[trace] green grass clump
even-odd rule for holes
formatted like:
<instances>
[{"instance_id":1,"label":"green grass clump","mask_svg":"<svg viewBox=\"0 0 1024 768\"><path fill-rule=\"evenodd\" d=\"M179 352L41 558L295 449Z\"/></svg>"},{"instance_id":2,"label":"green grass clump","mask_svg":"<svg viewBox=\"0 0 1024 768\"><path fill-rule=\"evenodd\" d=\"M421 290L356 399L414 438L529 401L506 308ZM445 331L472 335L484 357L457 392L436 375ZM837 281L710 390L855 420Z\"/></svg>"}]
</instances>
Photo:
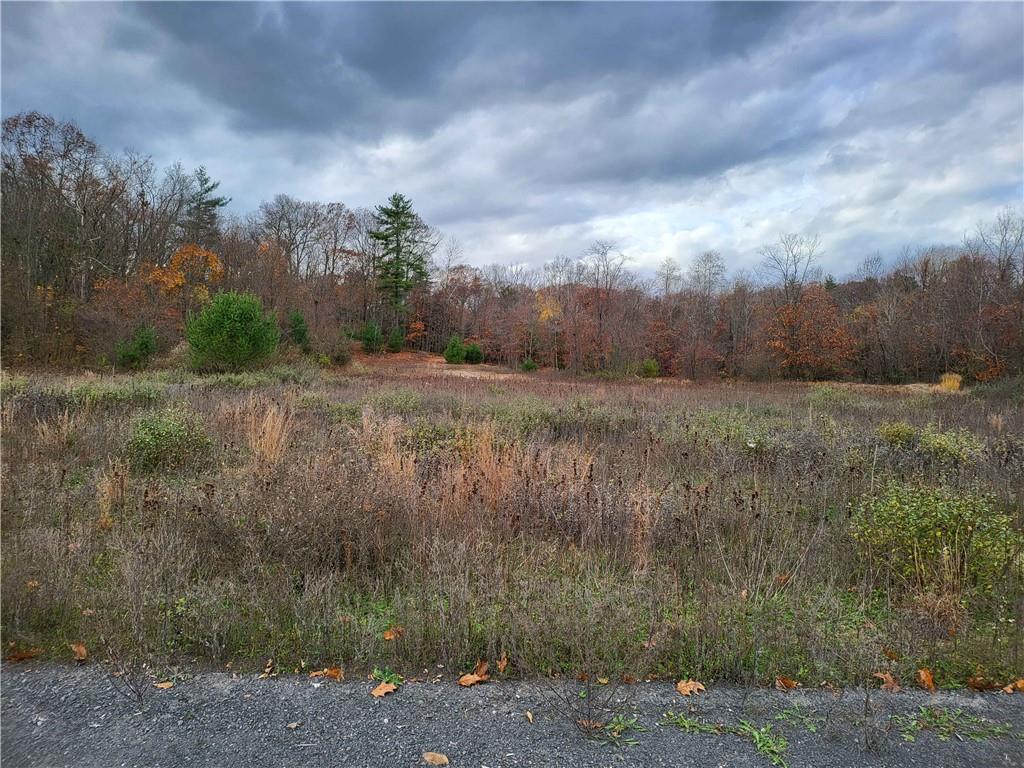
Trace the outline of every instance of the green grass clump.
<instances>
[{"instance_id":1,"label":"green grass clump","mask_svg":"<svg viewBox=\"0 0 1024 768\"><path fill-rule=\"evenodd\" d=\"M198 417L180 408L169 408L159 412L147 414L137 418L132 424L130 437L126 446L126 453L132 467L143 472L151 472L181 466L206 454L211 444Z\"/></svg>"},{"instance_id":2,"label":"green grass clump","mask_svg":"<svg viewBox=\"0 0 1024 768\"><path fill-rule=\"evenodd\" d=\"M14 398L25 393L28 386L28 382L26 378L19 376L11 376L4 374L0 380L0 401L6 400L10 398Z\"/></svg>"},{"instance_id":3,"label":"green grass clump","mask_svg":"<svg viewBox=\"0 0 1024 768\"><path fill-rule=\"evenodd\" d=\"M551 428L557 422L557 414L555 409L542 399L532 396L528 396L497 403L491 406L488 410L490 415L498 426L516 434L525 436L538 431Z\"/></svg>"},{"instance_id":4,"label":"green grass clump","mask_svg":"<svg viewBox=\"0 0 1024 768\"><path fill-rule=\"evenodd\" d=\"M876 432L882 440L891 447L905 449L912 448L919 436L919 432L917 428L904 421L887 421L879 425Z\"/></svg>"},{"instance_id":5,"label":"green grass clump","mask_svg":"<svg viewBox=\"0 0 1024 768\"><path fill-rule=\"evenodd\" d=\"M265 369L248 371L219 373L204 376L199 380L208 386L241 389L250 389L273 386L282 384L309 385L316 379L317 373L312 367L303 366L276 365Z\"/></svg>"},{"instance_id":6,"label":"green grass clump","mask_svg":"<svg viewBox=\"0 0 1024 768\"><path fill-rule=\"evenodd\" d=\"M164 395L165 387L153 380L130 378L130 379L107 381L90 381L68 387L49 387L43 393L54 398L67 407L80 408L89 408L97 406L120 405L142 405L156 402Z\"/></svg>"},{"instance_id":7,"label":"green grass clump","mask_svg":"<svg viewBox=\"0 0 1024 768\"><path fill-rule=\"evenodd\" d=\"M414 390L403 388L398 388L374 393L366 398L366 403L372 406L374 410L380 413L391 415L409 415L421 411L423 404L422 396Z\"/></svg>"},{"instance_id":8,"label":"green grass clump","mask_svg":"<svg viewBox=\"0 0 1024 768\"><path fill-rule=\"evenodd\" d=\"M1005 736L1010 732L1010 725L991 722L985 719L958 709L950 710L934 706L921 706L916 713L909 715L896 715L893 719L894 723L899 729L905 741L914 742L919 734L926 731L934 732L941 741L947 741L954 736L961 738L965 737L977 742Z\"/></svg>"}]
</instances>

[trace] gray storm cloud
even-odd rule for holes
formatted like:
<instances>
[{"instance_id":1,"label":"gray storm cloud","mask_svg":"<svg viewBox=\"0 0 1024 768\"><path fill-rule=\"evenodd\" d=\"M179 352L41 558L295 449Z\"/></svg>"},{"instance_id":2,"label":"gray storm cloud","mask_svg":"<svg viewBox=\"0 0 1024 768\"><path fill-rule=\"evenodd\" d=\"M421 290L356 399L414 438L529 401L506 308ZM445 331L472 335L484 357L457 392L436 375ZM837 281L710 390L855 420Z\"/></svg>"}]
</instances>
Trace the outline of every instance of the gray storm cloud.
<instances>
[{"instance_id":1,"label":"gray storm cloud","mask_svg":"<svg viewBox=\"0 0 1024 768\"><path fill-rule=\"evenodd\" d=\"M1019 4L420 4L184 3L43 5L4 3L2 38L3 115L35 109L73 120L108 149L134 148L163 163L206 164L242 213L279 192L359 206L374 204L396 189L409 194L428 221L460 238L469 262L543 262L559 254L575 255L594 237L615 239L642 270L667 255L685 262L698 251L715 246L738 268L754 263L757 246L783 231L818 232L825 244L827 269L843 275L870 252L892 257L903 244L955 241L978 220L1022 199L1024 157L1024 7Z\"/></svg>"}]
</instances>

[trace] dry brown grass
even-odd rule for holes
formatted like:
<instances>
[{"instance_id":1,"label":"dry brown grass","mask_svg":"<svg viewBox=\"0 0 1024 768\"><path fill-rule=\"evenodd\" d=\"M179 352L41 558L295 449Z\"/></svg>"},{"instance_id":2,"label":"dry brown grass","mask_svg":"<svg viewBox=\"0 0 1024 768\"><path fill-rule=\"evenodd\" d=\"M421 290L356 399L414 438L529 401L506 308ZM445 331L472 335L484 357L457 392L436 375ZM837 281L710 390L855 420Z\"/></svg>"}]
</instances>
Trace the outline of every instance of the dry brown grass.
<instances>
[{"instance_id":1,"label":"dry brown grass","mask_svg":"<svg viewBox=\"0 0 1024 768\"><path fill-rule=\"evenodd\" d=\"M307 386L270 384L248 389L200 380L168 394L203 420L217 447L211 459L150 476L134 473L123 460L127 424L139 410L162 406L111 399L77 410L38 383L5 408L3 508L3 629L10 638L63 651L69 635L153 662L193 659L257 666L264 661L406 666L442 663L458 667L508 652L518 673L682 674L762 683L776 675L836 680L855 679L884 663L879 648L899 649L909 668L925 652L953 674L985 665L991 675L1021 661L1014 654L1014 572L987 591L960 583L961 616L937 587L931 596L870 566L851 539L848 513L884 478L988 490L1005 510L1020 512L1021 447L1011 437L1024 431L1024 415L1001 404L998 422L984 401L894 388L838 388L838 394L795 385L650 386L640 381L579 381L516 375L501 381L466 379L428 370L399 375L375 369L363 375L327 374ZM899 418L920 429L929 424L970 431L987 447L976 461L938 463L935 458L879 440L877 425ZM53 435L72 422L77 439L38 441L37 420ZM397 642L382 642L382 631L395 624L407 630Z\"/></svg>"},{"instance_id":2,"label":"dry brown grass","mask_svg":"<svg viewBox=\"0 0 1024 768\"><path fill-rule=\"evenodd\" d=\"M290 444L293 428L293 416L290 408L258 396L252 396L244 406L242 420L245 437L253 458L254 463L262 467L272 467L278 464Z\"/></svg>"}]
</instances>

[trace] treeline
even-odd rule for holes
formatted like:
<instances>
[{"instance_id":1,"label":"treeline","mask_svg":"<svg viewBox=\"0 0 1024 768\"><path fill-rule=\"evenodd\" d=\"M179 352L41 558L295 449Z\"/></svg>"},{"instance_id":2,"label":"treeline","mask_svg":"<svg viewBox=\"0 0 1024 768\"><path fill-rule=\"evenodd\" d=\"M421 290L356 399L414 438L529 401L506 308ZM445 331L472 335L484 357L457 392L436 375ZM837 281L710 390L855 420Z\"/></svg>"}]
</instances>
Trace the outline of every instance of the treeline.
<instances>
[{"instance_id":1,"label":"treeline","mask_svg":"<svg viewBox=\"0 0 1024 768\"><path fill-rule=\"evenodd\" d=\"M516 366L525 362L583 372L639 372L695 378L725 377L850 378L883 382L932 380L949 371L980 381L1024 373L1024 215L1006 208L955 245L908 248L887 267L879 256L866 257L853 277L840 282L820 273L818 239L788 234L761 249L762 266L756 273L728 275L722 255L709 249L684 269L667 259L653 281L639 278L613 243L595 242L578 258L557 257L538 270L504 266L478 268L459 264L459 244L426 224L401 194L372 210L278 196L245 218L228 216L218 184L201 168L189 172L177 165L160 172L145 156L107 154L74 125L35 112L9 117L3 124L2 225L2 335L4 364L112 365L116 350L141 329L152 330L157 350L167 351L181 342L185 321L219 291L251 292L287 331L299 321L311 352L329 356L355 338L388 339L387 347L443 351L455 335L480 346L487 360Z\"/></svg>"}]
</instances>

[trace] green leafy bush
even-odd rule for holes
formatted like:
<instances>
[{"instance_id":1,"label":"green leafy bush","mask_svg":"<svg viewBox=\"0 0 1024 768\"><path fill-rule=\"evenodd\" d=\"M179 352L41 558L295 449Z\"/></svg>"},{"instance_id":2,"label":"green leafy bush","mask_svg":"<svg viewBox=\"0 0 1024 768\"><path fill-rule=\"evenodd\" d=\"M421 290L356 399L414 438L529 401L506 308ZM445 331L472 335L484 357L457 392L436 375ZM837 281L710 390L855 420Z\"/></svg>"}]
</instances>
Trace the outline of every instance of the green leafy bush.
<instances>
[{"instance_id":1,"label":"green leafy bush","mask_svg":"<svg viewBox=\"0 0 1024 768\"><path fill-rule=\"evenodd\" d=\"M293 310L289 315L288 320L288 333L290 340L304 352L309 352L310 348L310 339L308 326L302 313L297 310Z\"/></svg>"},{"instance_id":2,"label":"green leafy bush","mask_svg":"<svg viewBox=\"0 0 1024 768\"><path fill-rule=\"evenodd\" d=\"M453 335L443 353L445 359L448 364L460 364L465 362L465 347L460 337L456 335Z\"/></svg>"},{"instance_id":3,"label":"green leafy bush","mask_svg":"<svg viewBox=\"0 0 1024 768\"><path fill-rule=\"evenodd\" d=\"M919 436L919 432L917 428L904 421L888 421L879 425L877 429L877 433L882 440L891 447L904 449L913 447Z\"/></svg>"},{"instance_id":4,"label":"green leafy bush","mask_svg":"<svg viewBox=\"0 0 1024 768\"><path fill-rule=\"evenodd\" d=\"M254 295L228 292L216 295L200 314L190 319L186 327L186 337L189 342L193 367L204 370L237 370L265 359L276 350L280 334L276 321L271 314L264 315L260 300Z\"/></svg>"},{"instance_id":5,"label":"green leafy bush","mask_svg":"<svg viewBox=\"0 0 1024 768\"><path fill-rule=\"evenodd\" d=\"M993 496L943 487L918 486L892 482L876 495L862 499L852 520L852 533L866 555L876 561L880 560L891 573L914 584L923 590L949 584L951 579L988 589L1019 554L1023 535L1014 528L1012 516L998 511Z\"/></svg>"},{"instance_id":6,"label":"green leafy bush","mask_svg":"<svg viewBox=\"0 0 1024 768\"><path fill-rule=\"evenodd\" d=\"M531 358L527 358L522 362L520 367L522 371L529 373L537 370L538 366Z\"/></svg>"},{"instance_id":7,"label":"green leafy bush","mask_svg":"<svg viewBox=\"0 0 1024 768\"><path fill-rule=\"evenodd\" d=\"M660 369L657 361L653 358L647 358L642 361L640 368L640 376L644 378L657 378L660 374Z\"/></svg>"},{"instance_id":8,"label":"green leafy bush","mask_svg":"<svg viewBox=\"0 0 1024 768\"><path fill-rule=\"evenodd\" d=\"M983 449L981 442L970 432L966 430L942 431L930 424L920 433L919 449L924 455L937 461L943 461L965 463L973 461L979 457Z\"/></svg>"},{"instance_id":9,"label":"green leafy bush","mask_svg":"<svg viewBox=\"0 0 1024 768\"><path fill-rule=\"evenodd\" d=\"M156 352L157 344L156 334L152 327L144 325L138 328L130 339L119 341L115 347L115 356L118 366L125 368L140 369L145 368L151 357Z\"/></svg>"},{"instance_id":10,"label":"green leafy bush","mask_svg":"<svg viewBox=\"0 0 1024 768\"><path fill-rule=\"evenodd\" d=\"M379 323L372 321L365 325L361 334L360 338L364 352L371 354L376 354L383 350L385 343L385 339Z\"/></svg>"},{"instance_id":11,"label":"green leafy bush","mask_svg":"<svg viewBox=\"0 0 1024 768\"><path fill-rule=\"evenodd\" d=\"M478 364L482 362L484 357L481 347L475 342L467 342L464 346L464 358L466 363L473 364Z\"/></svg>"},{"instance_id":12,"label":"green leafy bush","mask_svg":"<svg viewBox=\"0 0 1024 768\"><path fill-rule=\"evenodd\" d=\"M388 352L395 353L401 352L403 350L405 342L405 336L401 328L396 326L389 333L386 346Z\"/></svg>"},{"instance_id":13,"label":"green leafy bush","mask_svg":"<svg viewBox=\"0 0 1024 768\"><path fill-rule=\"evenodd\" d=\"M404 388L386 389L375 392L366 398L366 402L372 406L378 412L386 414L405 415L411 414L421 410L423 403L422 398L419 393L413 390Z\"/></svg>"},{"instance_id":14,"label":"green leafy bush","mask_svg":"<svg viewBox=\"0 0 1024 768\"><path fill-rule=\"evenodd\" d=\"M168 408L162 411L141 416L132 423L131 432L126 448L126 452L132 467L143 472L148 472L180 466L205 455L211 444L198 417L180 408Z\"/></svg>"}]
</instances>

